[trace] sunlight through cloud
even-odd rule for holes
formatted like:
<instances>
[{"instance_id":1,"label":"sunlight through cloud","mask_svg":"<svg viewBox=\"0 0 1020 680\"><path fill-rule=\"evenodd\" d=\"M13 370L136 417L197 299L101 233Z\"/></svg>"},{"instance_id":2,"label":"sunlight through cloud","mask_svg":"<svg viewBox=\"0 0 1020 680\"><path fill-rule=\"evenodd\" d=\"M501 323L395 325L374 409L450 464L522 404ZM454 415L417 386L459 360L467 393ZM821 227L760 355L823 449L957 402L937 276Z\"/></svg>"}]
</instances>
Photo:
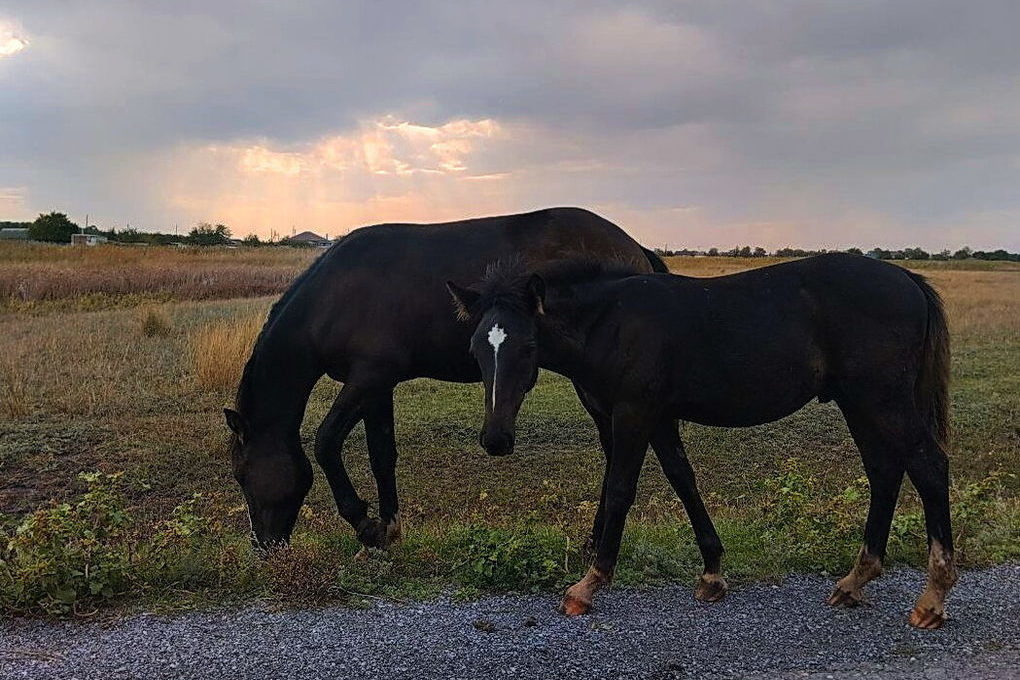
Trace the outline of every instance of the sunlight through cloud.
<instances>
[{"instance_id":1,"label":"sunlight through cloud","mask_svg":"<svg viewBox=\"0 0 1020 680\"><path fill-rule=\"evenodd\" d=\"M12 56L20 52L28 47L29 41L15 25L7 22L0 21L0 57L5 57Z\"/></svg>"}]
</instances>

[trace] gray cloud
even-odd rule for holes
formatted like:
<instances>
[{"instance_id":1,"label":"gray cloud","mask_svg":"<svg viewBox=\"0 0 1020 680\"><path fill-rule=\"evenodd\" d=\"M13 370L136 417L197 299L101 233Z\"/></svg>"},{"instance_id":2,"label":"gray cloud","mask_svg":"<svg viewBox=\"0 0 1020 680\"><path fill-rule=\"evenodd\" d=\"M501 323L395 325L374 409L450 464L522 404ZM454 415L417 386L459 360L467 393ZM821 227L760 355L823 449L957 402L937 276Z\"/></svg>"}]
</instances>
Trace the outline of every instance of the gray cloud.
<instances>
[{"instance_id":1,"label":"gray cloud","mask_svg":"<svg viewBox=\"0 0 1020 680\"><path fill-rule=\"evenodd\" d=\"M1020 89L1020 54L1014 46L1020 6L1010 1L980 3L904 0L821 3L812 1L742 2L420 2L146 2L39 0L0 7L0 23L15 21L31 44L0 62L0 186L22 190L24 212L55 207L100 215L105 221L165 225L203 218L193 202L171 201L160 183L182 148L260 144L276 151L306 148L327 137L356 135L366 122L388 115L435 128L453 120L494 120L514 136L473 150L471 174L505 173L509 179L486 189L485 200L465 201L461 214L571 202L601 207L648 241L681 245L732 245L736 239L771 245L906 245L1020 248ZM448 200L432 211L426 194L403 219L428 219L457 210ZM356 181L359 197L372 192L371 175L330 176L334 191ZM389 190L393 193L436 190L419 179ZM243 199L222 168L216 171L235 204ZM339 212L337 229L354 216ZM289 201L309 195L295 188Z\"/></svg>"}]
</instances>

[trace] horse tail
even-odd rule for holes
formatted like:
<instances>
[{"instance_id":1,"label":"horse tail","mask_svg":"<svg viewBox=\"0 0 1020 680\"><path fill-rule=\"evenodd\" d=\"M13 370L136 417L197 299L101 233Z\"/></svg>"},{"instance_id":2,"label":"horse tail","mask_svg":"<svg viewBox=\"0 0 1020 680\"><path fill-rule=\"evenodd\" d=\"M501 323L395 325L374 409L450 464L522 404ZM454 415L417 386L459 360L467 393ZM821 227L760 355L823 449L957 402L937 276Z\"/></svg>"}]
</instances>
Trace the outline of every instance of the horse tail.
<instances>
[{"instance_id":1,"label":"horse tail","mask_svg":"<svg viewBox=\"0 0 1020 680\"><path fill-rule=\"evenodd\" d=\"M649 249L641 247L652 268L653 272L658 273L669 273L669 269L665 263L656 253Z\"/></svg>"},{"instance_id":2,"label":"horse tail","mask_svg":"<svg viewBox=\"0 0 1020 680\"><path fill-rule=\"evenodd\" d=\"M920 275L911 272L907 272L925 296L927 305L927 323L920 370L915 383L915 401L934 439L944 452L947 448L950 432L948 387L950 378L950 340L943 301L937 291Z\"/></svg>"}]
</instances>

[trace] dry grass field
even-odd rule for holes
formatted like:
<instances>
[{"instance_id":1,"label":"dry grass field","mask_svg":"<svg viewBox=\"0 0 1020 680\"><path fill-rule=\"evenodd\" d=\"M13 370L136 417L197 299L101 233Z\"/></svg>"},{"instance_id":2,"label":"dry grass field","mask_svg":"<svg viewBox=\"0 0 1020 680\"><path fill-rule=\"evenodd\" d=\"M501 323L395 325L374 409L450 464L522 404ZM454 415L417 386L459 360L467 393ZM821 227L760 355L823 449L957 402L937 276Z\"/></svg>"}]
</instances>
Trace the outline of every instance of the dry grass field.
<instances>
[{"instance_id":1,"label":"dry grass field","mask_svg":"<svg viewBox=\"0 0 1020 680\"><path fill-rule=\"evenodd\" d=\"M71 248L46 244L6 243L0 250L0 309L23 311L54 309L92 309L156 301L247 297L279 293L318 254L318 250L283 248L179 248L118 245Z\"/></svg>"},{"instance_id":2,"label":"dry grass field","mask_svg":"<svg viewBox=\"0 0 1020 680\"><path fill-rule=\"evenodd\" d=\"M545 373L523 409L517 454L504 460L486 457L476 445L481 403L479 387L418 380L399 386L396 409L402 511L408 539L397 551L362 564L350 560L357 548L347 527L340 524L324 481L318 475L290 552L262 564L246 551L243 502L230 475L222 414L264 315L278 292L315 254L283 249L240 251L109 248L83 249L0 246L0 386L0 527L15 539L0 548L0 611L86 611L102 602L171 604L254 597L320 601L375 596L423 596L451 586L464 591L558 587L582 567L575 548L590 527L601 476L601 455L592 429L565 379ZM723 565L735 579L772 578L792 570L842 570L856 549L867 500L859 457L835 406L812 404L783 422L735 431L687 425L684 438L728 551ZM1020 267L1008 263L904 263L928 275L946 298L953 340L954 496L962 557L970 566L1020 557L1020 514L1015 473L1020 460ZM620 575L621 583L643 584L693 575L698 559L682 508L653 462L648 463L628 529ZM915 563L922 560L923 534L916 495L907 485L893 534L892 558ZM678 274L715 275L772 263L775 259L671 258L669 264ZM361 427L351 435L345 455L352 476L367 498L374 497ZM325 378L313 392L302 433L306 448L339 387ZM58 564L79 559L103 564L104 580L63 571ZM118 530L81 547L78 527L109 523ZM119 477L80 478L91 470Z\"/></svg>"}]
</instances>

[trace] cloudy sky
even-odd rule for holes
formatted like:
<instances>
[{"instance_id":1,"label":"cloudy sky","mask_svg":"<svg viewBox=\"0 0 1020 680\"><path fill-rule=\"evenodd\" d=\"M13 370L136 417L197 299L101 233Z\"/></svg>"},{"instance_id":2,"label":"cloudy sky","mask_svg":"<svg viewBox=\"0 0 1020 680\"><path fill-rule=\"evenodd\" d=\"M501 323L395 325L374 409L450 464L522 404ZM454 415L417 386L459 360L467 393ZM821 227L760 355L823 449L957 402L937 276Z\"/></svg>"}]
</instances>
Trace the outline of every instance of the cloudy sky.
<instances>
[{"instance_id":1,"label":"cloudy sky","mask_svg":"<svg viewBox=\"0 0 1020 680\"><path fill-rule=\"evenodd\" d=\"M650 245L702 247L739 245L827 247L1020 247L1020 2L1003 1L813 0L614 2L539 2L243 1L0 0L0 219L29 219L53 208L107 226L185 230L198 221L226 222L238 234L310 229L335 235L364 224L386 221L433 221L562 205L583 205L604 214Z\"/></svg>"}]
</instances>

